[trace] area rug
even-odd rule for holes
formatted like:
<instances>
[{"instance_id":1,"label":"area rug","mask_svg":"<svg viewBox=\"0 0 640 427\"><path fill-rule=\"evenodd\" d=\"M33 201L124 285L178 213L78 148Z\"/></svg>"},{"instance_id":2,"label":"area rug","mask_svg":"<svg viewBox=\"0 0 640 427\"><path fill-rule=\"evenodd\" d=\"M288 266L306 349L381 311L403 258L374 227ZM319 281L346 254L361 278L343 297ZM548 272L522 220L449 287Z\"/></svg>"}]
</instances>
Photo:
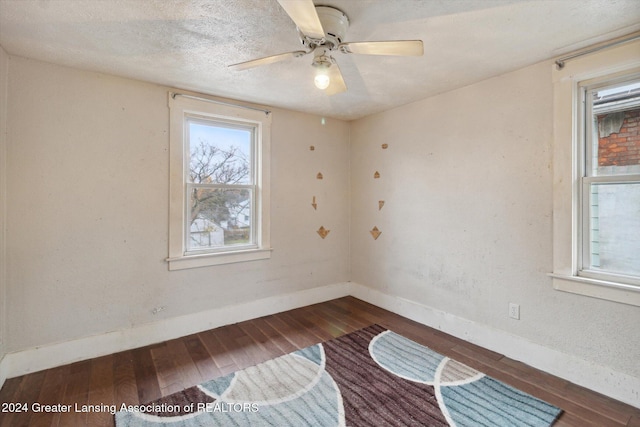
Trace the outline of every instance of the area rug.
<instances>
[{"instance_id":1,"label":"area rug","mask_svg":"<svg viewBox=\"0 0 640 427\"><path fill-rule=\"evenodd\" d=\"M145 405L128 406L115 415L116 427L135 426L296 426L471 426L475 427L522 426L539 427L551 425L562 411L555 407L378 325L374 325L341 337L294 352L263 363L204 383Z\"/></svg>"}]
</instances>

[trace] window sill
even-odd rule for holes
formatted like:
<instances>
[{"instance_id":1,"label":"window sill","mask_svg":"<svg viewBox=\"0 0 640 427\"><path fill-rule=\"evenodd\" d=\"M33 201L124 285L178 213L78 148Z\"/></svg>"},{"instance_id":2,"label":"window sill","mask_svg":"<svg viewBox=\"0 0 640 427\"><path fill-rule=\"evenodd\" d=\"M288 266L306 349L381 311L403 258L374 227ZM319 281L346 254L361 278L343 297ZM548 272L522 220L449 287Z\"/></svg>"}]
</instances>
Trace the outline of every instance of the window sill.
<instances>
[{"instance_id":1,"label":"window sill","mask_svg":"<svg viewBox=\"0 0 640 427\"><path fill-rule=\"evenodd\" d=\"M588 278L584 277L550 273L549 275L553 280L553 285L554 289L558 290L611 301L627 304L635 306L640 306L640 287L636 286Z\"/></svg>"},{"instance_id":2,"label":"window sill","mask_svg":"<svg viewBox=\"0 0 640 427\"><path fill-rule=\"evenodd\" d=\"M252 249L250 250L237 251L231 252L215 253L192 255L166 259L169 265L169 271L227 264L267 259L271 258L271 253L272 249Z\"/></svg>"}]
</instances>

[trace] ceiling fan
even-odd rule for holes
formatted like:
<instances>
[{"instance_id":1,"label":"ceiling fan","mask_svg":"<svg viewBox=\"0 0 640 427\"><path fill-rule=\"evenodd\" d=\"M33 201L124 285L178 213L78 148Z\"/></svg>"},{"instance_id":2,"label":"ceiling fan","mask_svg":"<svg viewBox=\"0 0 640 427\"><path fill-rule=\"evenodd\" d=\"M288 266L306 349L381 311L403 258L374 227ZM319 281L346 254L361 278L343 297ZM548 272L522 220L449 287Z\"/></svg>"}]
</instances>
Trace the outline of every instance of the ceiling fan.
<instances>
[{"instance_id":1,"label":"ceiling fan","mask_svg":"<svg viewBox=\"0 0 640 427\"><path fill-rule=\"evenodd\" d=\"M423 42L418 40L343 42L349 25L349 19L342 11L330 6L315 6L312 0L276 0L294 22L297 27L301 43L308 50L299 50L252 60L231 65L229 67L236 70L242 70L304 56L313 53L314 57L312 65L316 70L314 81L315 85L329 95L333 95L348 90L336 61L331 54L336 51L347 54L389 55L402 56L423 56Z\"/></svg>"}]
</instances>

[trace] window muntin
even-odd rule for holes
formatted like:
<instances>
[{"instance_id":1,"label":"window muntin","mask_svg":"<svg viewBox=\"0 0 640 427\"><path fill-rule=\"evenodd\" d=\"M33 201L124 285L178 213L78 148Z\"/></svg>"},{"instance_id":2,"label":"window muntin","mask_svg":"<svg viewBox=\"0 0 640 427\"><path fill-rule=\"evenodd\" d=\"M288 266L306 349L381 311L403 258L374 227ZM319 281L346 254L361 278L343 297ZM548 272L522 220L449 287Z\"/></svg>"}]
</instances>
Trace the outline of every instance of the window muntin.
<instances>
[{"instance_id":1,"label":"window muntin","mask_svg":"<svg viewBox=\"0 0 640 427\"><path fill-rule=\"evenodd\" d=\"M630 79L602 82L582 86L582 133L580 175L581 189L580 193L579 262L578 274L585 277L640 286L640 78L635 76Z\"/></svg>"}]
</instances>

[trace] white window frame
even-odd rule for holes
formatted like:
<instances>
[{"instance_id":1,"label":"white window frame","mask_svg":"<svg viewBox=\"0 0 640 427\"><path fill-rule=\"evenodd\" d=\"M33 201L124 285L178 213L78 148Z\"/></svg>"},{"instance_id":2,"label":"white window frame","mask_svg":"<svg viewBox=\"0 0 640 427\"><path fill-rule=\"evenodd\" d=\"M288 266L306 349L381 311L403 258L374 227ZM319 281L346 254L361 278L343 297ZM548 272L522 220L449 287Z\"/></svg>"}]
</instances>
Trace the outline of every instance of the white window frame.
<instances>
[{"instance_id":1,"label":"white window frame","mask_svg":"<svg viewBox=\"0 0 640 427\"><path fill-rule=\"evenodd\" d=\"M170 165L169 226L169 255L167 259L169 270L176 270L266 259L271 257L270 238L270 190L269 192L271 114L265 111L222 103L202 97L176 94L169 92L170 123ZM186 239L189 235L187 222L188 214L188 189L187 174L189 157L187 121L189 118L207 120L220 123L236 124L251 127L255 132L252 170L254 175L251 186L253 192L252 219L253 245L230 246L208 250L187 251Z\"/></svg>"},{"instance_id":2,"label":"white window frame","mask_svg":"<svg viewBox=\"0 0 640 427\"><path fill-rule=\"evenodd\" d=\"M565 66L559 70L553 65L554 104L553 195L553 271L550 275L555 289L563 291L638 306L640 306L640 287L622 277L611 275L600 275L594 276L581 270L583 249L581 239L583 233L581 217L583 196L582 168L584 151L583 147L583 121L579 107L582 96L582 86L587 86L603 80L613 80L640 73L640 58L637 54L640 48L640 40L567 61Z\"/></svg>"},{"instance_id":3,"label":"white window frame","mask_svg":"<svg viewBox=\"0 0 640 427\"><path fill-rule=\"evenodd\" d=\"M632 80L636 82L640 79L640 74L630 74L623 77L613 79L608 76L601 78L578 82L579 96L577 107L578 117L578 157L576 166L578 171L581 189L577 195L580 208L578 214L579 227L577 228L578 250L578 267L577 272L578 276L604 281L640 286L640 278L609 272L591 269L590 251L591 229L590 218L592 201L591 184L609 184L640 183L640 174L636 173L621 175L609 175L605 174L594 176L588 171L594 161L593 153L595 141L592 127L593 105L589 100L592 92L604 87ZM609 111L614 111L614 108L608 108ZM632 106L637 108L637 103ZM615 111L623 111L616 108Z\"/></svg>"}]
</instances>

